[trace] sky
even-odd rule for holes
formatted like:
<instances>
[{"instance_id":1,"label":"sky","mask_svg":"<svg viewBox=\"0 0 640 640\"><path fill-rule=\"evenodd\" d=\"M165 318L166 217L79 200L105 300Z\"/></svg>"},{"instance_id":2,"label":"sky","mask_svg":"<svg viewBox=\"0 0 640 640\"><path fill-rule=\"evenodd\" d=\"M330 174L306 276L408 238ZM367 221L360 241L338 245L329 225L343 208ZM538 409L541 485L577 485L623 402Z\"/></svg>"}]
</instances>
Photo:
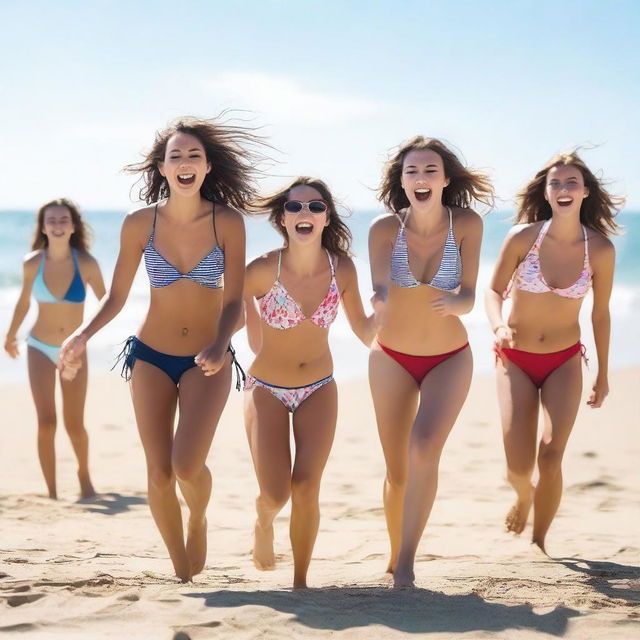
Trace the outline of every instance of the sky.
<instances>
[{"instance_id":1,"label":"sky","mask_svg":"<svg viewBox=\"0 0 640 640\"><path fill-rule=\"evenodd\" d=\"M392 147L417 134L445 139L470 166L487 170L495 182L499 209L512 209L514 195L552 155L581 144L586 164L610 181L610 190L628 197L628 209L640 209L639 115L640 111L640 6L639 0L350 1L246 0L242 2L139 0L56 0L0 1L0 143L1 209L31 209L54 197L69 196L86 209L132 209L135 205L134 178L121 172L123 165L137 161L152 142L155 131L180 114L213 117L226 109L245 110L237 115L260 129L274 147L271 175L262 182L263 190L275 189L297 174L324 178L336 196L355 210L380 208L374 196L385 160Z\"/></svg>"}]
</instances>

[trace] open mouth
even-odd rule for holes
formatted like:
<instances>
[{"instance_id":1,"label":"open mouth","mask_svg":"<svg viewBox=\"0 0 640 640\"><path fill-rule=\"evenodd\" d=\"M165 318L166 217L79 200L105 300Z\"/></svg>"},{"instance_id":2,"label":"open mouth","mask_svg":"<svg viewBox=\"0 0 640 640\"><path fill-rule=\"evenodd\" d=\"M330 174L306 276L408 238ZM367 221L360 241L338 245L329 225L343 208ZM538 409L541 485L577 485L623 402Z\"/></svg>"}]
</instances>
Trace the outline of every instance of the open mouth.
<instances>
[{"instance_id":1,"label":"open mouth","mask_svg":"<svg viewBox=\"0 0 640 640\"><path fill-rule=\"evenodd\" d=\"M417 200L421 202L427 201L430 198L431 194L431 190L426 188L421 188L423 189L418 189L414 190L414 194Z\"/></svg>"},{"instance_id":2,"label":"open mouth","mask_svg":"<svg viewBox=\"0 0 640 640\"><path fill-rule=\"evenodd\" d=\"M557 200L557 204L562 207L566 207L571 205L573 202L573 198L568 197L564 197L562 198L558 198Z\"/></svg>"},{"instance_id":3,"label":"open mouth","mask_svg":"<svg viewBox=\"0 0 640 640\"><path fill-rule=\"evenodd\" d=\"M296 223L295 228L296 232L303 235L307 235L312 233L314 226L309 222L301 222L297 224Z\"/></svg>"},{"instance_id":4,"label":"open mouth","mask_svg":"<svg viewBox=\"0 0 640 640\"><path fill-rule=\"evenodd\" d=\"M191 173L187 174L178 174L177 179L179 183L179 184L187 186L193 184L195 181L195 174Z\"/></svg>"}]
</instances>

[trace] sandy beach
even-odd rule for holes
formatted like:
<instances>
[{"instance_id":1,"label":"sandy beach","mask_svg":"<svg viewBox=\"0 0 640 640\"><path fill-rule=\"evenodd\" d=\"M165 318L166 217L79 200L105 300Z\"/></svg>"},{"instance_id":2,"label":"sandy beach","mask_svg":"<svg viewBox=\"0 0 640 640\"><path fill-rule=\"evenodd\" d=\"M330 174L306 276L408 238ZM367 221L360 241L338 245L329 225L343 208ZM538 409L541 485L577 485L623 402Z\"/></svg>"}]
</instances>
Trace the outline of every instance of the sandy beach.
<instances>
[{"instance_id":1,"label":"sandy beach","mask_svg":"<svg viewBox=\"0 0 640 640\"><path fill-rule=\"evenodd\" d=\"M146 504L144 461L126 385L116 374L92 374L87 405L94 484L102 494L92 502L78 503L73 455L62 426L57 429L59 501L47 500L36 456L35 415L27 384L4 384L0 389L4 416L0 450L0 637L157 639L326 637L339 638L484 638L535 639L543 637L629 639L640 635L640 503L639 370L616 370L611 376L611 393L603 410L581 409L566 455L564 498L547 540L551 559L531 550L526 533L517 538L504 532L503 521L513 496L506 484L497 405L491 375L477 375L460 418L446 446L441 464L439 492L416 562L417 590L394 592L383 575L389 550L380 498L384 467L366 380L340 384L340 411L336 442L325 474L321 498L322 520L306 593L291 591L292 561L288 538L288 509L276 521L277 570L263 574L254 568L250 556L256 486L241 418L242 394L232 392L208 459L214 475L214 495L209 508L209 550L206 568L193 584L183 585L171 578L169 561Z\"/></svg>"}]
</instances>

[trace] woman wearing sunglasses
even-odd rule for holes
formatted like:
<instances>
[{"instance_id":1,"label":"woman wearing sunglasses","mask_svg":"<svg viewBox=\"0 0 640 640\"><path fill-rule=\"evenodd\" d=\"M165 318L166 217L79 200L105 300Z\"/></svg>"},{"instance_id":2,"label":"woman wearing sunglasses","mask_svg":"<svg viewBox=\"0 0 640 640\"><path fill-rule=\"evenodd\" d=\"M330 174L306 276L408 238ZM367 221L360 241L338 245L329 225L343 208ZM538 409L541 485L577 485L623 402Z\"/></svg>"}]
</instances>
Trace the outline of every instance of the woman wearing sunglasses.
<instances>
[{"instance_id":1,"label":"woman wearing sunglasses","mask_svg":"<svg viewBox=\"0 0 640 640\"><path fill-rule=\"evenodd\" d=\"M413 586L415 554L435 498L440 454L468 393L472 371L472 356L460 316L470 312L474 304L482 231L482 219L469 208L474 199L492 205L493 193L488 177L463 166L454 153L438 140L418 136L402 144L386 165L378 196L389 212L374 221L370 231L369 244L374 298L386 301L383 321L370 355L369 376L379 432L387 468L384 490L384 506L391 547L391 556L387 571L393 573L395 587Z\"/></svg>"},{"instance_id":2,"label":"woman wearing sunglasses","mask_svg":"<svg viewBox=\"0 0 640 640\"><path fill-rule=\"evenodd\" d=\"M267 213L272 224L284 238L285 246L259 257L248 265L245 282L246 323L250 347L256 355L247 375L245 390L245 424L259 486L253 555L255 566L262 570L274 569L273 520L291 496L292 502L290 532L294 562L293 588L305 588L307 572L319 524L319 494L321 477L332 445L337 417L337 389L332 376L333 366L328 340L328 329L335 318L341 299L351 328L368 347L375 333L373 316L365 316L358 288L356 269L349 255L351 232L337 213L334 200L325 182L301 176L284 189L255 203L252 210ZM290 415L292 419L296 458L290 459Z\"/></svg>"}]
</instances>

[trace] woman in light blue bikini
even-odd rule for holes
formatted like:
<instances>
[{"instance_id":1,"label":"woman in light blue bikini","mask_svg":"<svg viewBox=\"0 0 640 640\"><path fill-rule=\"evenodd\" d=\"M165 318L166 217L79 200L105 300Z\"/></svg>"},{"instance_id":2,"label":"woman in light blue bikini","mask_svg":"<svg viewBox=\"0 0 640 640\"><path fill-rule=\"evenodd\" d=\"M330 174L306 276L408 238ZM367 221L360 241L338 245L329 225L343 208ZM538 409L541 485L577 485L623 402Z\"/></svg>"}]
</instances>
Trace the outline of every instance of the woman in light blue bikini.
<instances>
[{"instance_id":1,"label":"woman in light blue bikini","mask_svg":"<svg viewBox=\"0 0 640 640\"><path fill-rule=\"evenodd\" d=\"M415 554L435 499L440 455L467 395L472 375L472 357L465 328L460 318L473 308L482 234L482 220L470 207L474 200L492 204L493 192L487 177L463 166L454 153L438 140L418 136L404 143L390 159L385 169L379 195L389 212L374 221L370 230L369 243L374 298L385 302L382 324L372 348L369 363L369 379L387 470L384 486L384 506L392 553L386 570L393 574L395 587L413 587Z\"/></svg>"},{"instance_id":2,"label":"woman in light blue bikini","mask_svg":"<svg viewBox=\"0 0 640 640\"><path fill-rule=\"evenodd\" d=\"M57 199L46 203L38 210L32 250L25 258L23 265L23 285L6 338L4 349L13 359L19 356L16 334L29 309L31 294L38 303L38 316L26 340L29 378L38 420L38 454L50 498L57 498L55 450L54 440L56 428L55 377L61 342L82 323L87 284L99 300L106 292L98 263L88 252L88 229L76 205L68 199ZM95 494L88 468L88 437L84 425L84 407L87 384L86 365L82 374L72 381L61 380L64 423L78 461L78 474L81 498L89 498Z\"/></svg>"},{"instance_id":3,"label":"woman in light blue bikini","mask_svg":"<svg viewBox=\"0 0 640 640\"><path fill-rule=\"evenodd\" d=\"M207 539L206 511L212 488L211 474L205 462L231 385L233 355L229 341L240 320L245 266L245 230L241 209L255 194L254 183L257 155L246 148L259 142L250 132L214 121L181 118L157 134L153 146L142 163L127 167L131 172L143 174L144 184L140 196L148 205L129 214L122 225L120 250L110 289L97 313L64 343L61 355L63 375L74 375L87 340L117 315L127 299L139 263L143 257L150 283L150 306L135 336L130 337L123 353L125 378L129 379L136 419L147 462L148 498L151 511L171 558L176 575L185 582L203 570L206 561ZM189 508L189 518L185 533L176 481Z\"/></svg>"}]
</instances>

